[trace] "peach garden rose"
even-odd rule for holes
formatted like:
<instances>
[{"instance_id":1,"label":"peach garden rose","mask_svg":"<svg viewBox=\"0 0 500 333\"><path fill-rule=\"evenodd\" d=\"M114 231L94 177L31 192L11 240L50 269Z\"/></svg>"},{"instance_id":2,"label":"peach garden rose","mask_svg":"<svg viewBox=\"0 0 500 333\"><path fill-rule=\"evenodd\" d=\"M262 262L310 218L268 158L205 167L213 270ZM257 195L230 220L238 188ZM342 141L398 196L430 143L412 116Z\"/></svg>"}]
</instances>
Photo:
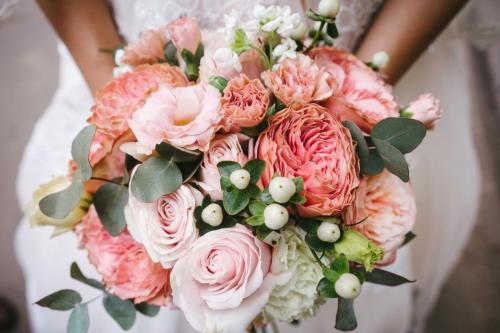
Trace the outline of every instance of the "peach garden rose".
<instances>
[{"instance_id":1,"label":"peach garden rose","mask_svg":"<svg viewBox=\"0 0 500 333\"><path fill-rule=\"evenodd\" d=\"M174 304L180 308L193 328L201 332L243 332L266 304L274 285L275 276L270 273L271 257L271 251L270 247L255 237L250 230L239 224L234 227L212 231L199 238L194 244L191 250L191 254L180 259L172 269L171 280Z\"/></svg>"},{"instance_id":2,"label":"peach garden rose","mask_svg":"<svg viewBox=\"0 0 500 333\"><path fill-rule=\"evenodd\" d=\"M385 83L382 77L353 55L345 51L339 49L328 47L320 47L312 50L308 54L318 66L330 74L333 80L333 85L334 91L333 96L326 101L326 107L343 120L349 120L354 122L364 131L368 133L375 124L387 117L399 117L399 111L398 106L389 85Z\"/></svg>"},{"instance_id":3,"label":"peach garden rose","mask_svg":"<svg viewBox=\"0 0 500 333\"><path fill-rule=\"evenodd\" d=\"M266 168L261 178L263 185L268 186L275 172L285 177L304 177L304 194L306 201L304 205L298 207L301 216L328 216L340 213L353 202L358 184L359 163L349 131L326 109L316 104L308 104L298 109L288 108L278 113L270 119L269 127L260 135L256 144L256 157L266 162Z\"/></svg>"}]
</instances>

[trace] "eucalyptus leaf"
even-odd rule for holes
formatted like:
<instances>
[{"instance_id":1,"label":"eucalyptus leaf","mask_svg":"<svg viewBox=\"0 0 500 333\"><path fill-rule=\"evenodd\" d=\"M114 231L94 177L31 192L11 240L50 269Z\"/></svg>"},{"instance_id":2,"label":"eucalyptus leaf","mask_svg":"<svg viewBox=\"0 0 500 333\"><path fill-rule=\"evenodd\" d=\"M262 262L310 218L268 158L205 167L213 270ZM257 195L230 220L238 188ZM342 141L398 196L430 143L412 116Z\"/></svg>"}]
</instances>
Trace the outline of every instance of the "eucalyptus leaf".
<instances>
[{"instance_id":1,"label":"eucalyptus leaf","mask_svg":"<svg viewBox=\"0 0 500 333\"><path fill-rule=\"evenodd\" d=\"M257 183L260 178L266 167L265 161L257 159L254 159L249 161L243 166L243 169L247 170L250 174L250 183L254 184Z\"/></svg>"},{"instance_id":2,"label":"eucalyptus leaf","mask_svg":"<svg viewBox=\"0 0 500 333\"><path fill-rule=\"evenodd\" d=\"M326 298L337 298L338 296L335 290L335 288L334 283L333 283L326 278L322 278L319 282L317 287L317 291L318 291L320 296Z\"/></svg>"},{"instance_id":3,"label":"eucalyptus leaf","mask_svg":"<svg viewBox=\"0 0 500 333\"><path fill-rule=\"evenodd\" d=\"M240 212L248 205L250 198L249 194L245 191L241 191L233 187L230 191L223 192L223 205L226 212L230 215L234 215Z\"/></svg>"},{"instance_id":4,"label":"eucalyptus leaf","mask_svg":"<svg viewBox=\"0 0 500 333\"><path fill-rule=\"evenodd\" d=\"M74 290L68 289L64 289L53 293L41 299L35 303L40 306L49 308L53 310L64 311L70 310L74 308L76 304L82 303L82 298L80 294Z\"/></svg>"},{"instance_id":5,"label":"eucalyptus leaf","mask_svg":"<svg viewBox=\"0 0 500 333\"><path fill-rule=\"evenodd\" d=\"M181 172L182 176L184 182L189 181L195 174L199 168L201 164L203 156L203 155L199 154L198 160L191 162L181 162L177 163L177 165Z\"/></svg>"},{"instance_id":6,"label":"eucalyptus leaf","mask_svg":"<svg viewBox=\"0 0 500 333\"><path fill-rule=\"evenodd\" d=\"M359 157L362 168L363 168L363 165L367 164L369 160L369 153L370 153L368 145L364 136L361 130L354 122L348 121L343 121L342 124L349 130L352 137L357 143L356 150Z\"/></svg>"},{"instance_id":7,"label":"eucalyptus leaf","mask_svg":"<svg viewBox=\"0 0 500 333\"><path fill-rule=\"evenodd\" d=\"M375 268L372 272L365 272L366 281L371 283L383 285L388 286L397 286L403 284L410 283L414 283L414 280L410 280L406 278L391 272L380 269Z\"/></svg>"},{"instance_id":8,"label":"eucalyptus leaf","mask_svg":"<svg viewBox=\"0 0 500 333\"><path fill-rule=\"evenodd\" d=\"M119 325L123 330L127 330L131 328L135 322L136 316L136 312L135 308L133 304L130 300L123 300L116 296L111 294L106 294L103 299L103 303L104 307L107 312Z\"/></svg>"},{"instance_id":9,"label":"eucalyptus leaf","mask_svg":"<svg viewBox=\"0 0 500 333\"><path fill-rule=\"evenodd\" d=\"M171 193L177 190L182 185L183 179L181 171L172 159L166 159L162 157L152 157L139 166L133 176L130 183L132 194L138 199L143 202L152 202L163 196Z\"/></svg>"},{"instance_id":10,"label":"eucalyptus leaf","mask_svg":"<svg viewBox=\"0 0 500 333\"><path fill-rule=\"evenodd\" d=\"M84 192L84 186L82 182L77 173L74 178L70 186L63 190L59 192L53 193L45 197L40 201L39 206L42 213L50 217L58 219L63 219L68 216L71 212L79 203Z\"/></svg>"},{"instance_id":11,"label":"eucalyptus leaf","mask_svg":"<svg viewBox=\"0 0 500 333\"><path fill-rule=\"evenodd\" d=\"M165 142L163 142L155 146L157 147L154 149L163 157L168 159L171 158L176 162L197 162L202 156L201 152L197 151L191 151L178 148L171 145Z\"/></svg>"},{"instance_id":12,"label":"eucalyptus leaf","mask_svg":"<svg viewBox=\"0 0 500 333\"><path fill-rule=\"evenodd\" d=\"M145 316L152 317L156 316L159 312L160 310L160 306L150 304L143 302L145 303L136 304L135 306L136 310L145 315Z\"/></svg>"},{"instance_id":13,"label":"eucalyptus leaf","mask_svg":"<svg viewBox=\"0 0 500 333\"><path fill-rule=\"evenodd\" d=\"M387 142L398 149L401 153L405 154L411 152L422 142L426 134L426 128L422 123L416 120L407 118L398 118L390 117L379 122L372 130L371 135L372 139L382 140Z\"/></svg>"},{"instance_id":14,"label":"eucalyptus leaf","mask_svg":"<svg viewBox=\"0 0 500 333\"><path fill-rule=\"evenodd\" d=\"M353 303L353 299L349 300L339 297L338 300L338 305L336 317L336 323L335 328L341 331L351 331L357 328L357 322L354 310Z\"/></svg>"},{"instance_id":15,"label":"eucalyptus leaf","mask_svg":"<svg viewBox=\"0 0 500 333\"><path fill-rule=\"evenodd\" d=\"M90 286L101 290L105 290L103 284L98 281L94 279L88 278L83 274L76 262L72 262L70 269L70 274L71 278Z\"/></svg>"},{"instance_id":16,"label":"eucalyptus leaf","mask_svg":"<svg viewBox=\"0 0 500 333\"><path fill-rule=\"evenodd\" d=\"M71 313L68 322L67 329L67 333L84 333L88 332L90 321L88 312L88 308L87 304L77 304Z\"/></svg>"},{"instance_id":17,"label":"eucalyptus leaf","mask_svg":"<svg viewBox=\"0 0 500 333\"><path fill-rule=\"evenodd\" d=\"M170 65L174 66L178 66L179 64L178 60L177 59L177 49L171 40L166 45L164 49L164 54L167 61Z\"/></svg>"},{"instance_id":18,"label":"eucalyptus leaf","mask_svg":"<svg viewBox=\"0 0 500 333\"><path fill-rule=\"evenodd\" d=\"M88 156L90 151L90 146L96 131L96 125L88 125L79 132L73 141L71 151L72 157L78 167L78 169L83 180L88 180L92 175L92 168L90 164Z\"/></svg>"},{"instance_id":19,"label":"eucalyptus leaf","mask_svg":"<svg viewBox=\"0 0 500 333\"><path fill-rule=\"evenodd\" d=\"M405 182L409 182L409 169L405 159L402 153L388 142L382 140L376 139L372 137L372 139L377 149L377 150L384 162L385 167L392 173L399 177L399 178Z\"/></svg>"},{"instance_id":20,"label":"eucalyptus leaf","mask_svg":"<svg viewBox=\"0 0 500 333\"><path fill-rule=\"evenodd\" d=\"M363 174L371 175L375 175L382 172L384 169L384 162L383 160L380 156L376 149L370 149L369 152L369 157L367 163L361 165L361 170Z\"/></svg>"},{"instance_id":21,"label":"eucalyptus leaf","mask_svg":"<svg viewBox=\"0 0 500 333\"><path fill-rule=\"evenodd\" d=\"M126 226L126 222L125 218L124 209L128 201L129 192L126 186L109 182L101 186L96 192L93 199L94 205L100 220L106 230L113 236L118 236L123 231Z\"/></svg>"}]
</instances>

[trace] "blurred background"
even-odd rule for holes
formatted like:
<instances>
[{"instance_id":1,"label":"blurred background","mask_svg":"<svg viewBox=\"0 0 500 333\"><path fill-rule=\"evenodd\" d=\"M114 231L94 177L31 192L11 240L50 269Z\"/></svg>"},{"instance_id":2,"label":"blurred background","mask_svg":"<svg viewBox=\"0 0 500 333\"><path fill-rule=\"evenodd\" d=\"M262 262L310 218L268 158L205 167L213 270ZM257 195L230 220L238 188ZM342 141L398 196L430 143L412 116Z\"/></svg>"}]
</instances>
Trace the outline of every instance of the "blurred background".
<instances>
[{"instance_id":1,"label":"blurred background","mask_svg":"<svg viewBox=\"0 0 500 333\"><path fill-rule=\"evenodd\" d=\"M470 2L462 14L466 27L458 38L466 38L469 42L468 58L471 64L467 79L483 94L474 104L479 107L472 112L472 123L475 133L475 143L479 153L483 180L481 206L474 231L463 254L442 290L442 294L433 309L427 325L427 332L500 332L500 187L500 20L500 0L483 0ZM14 257L13 240L15 230L22 214L17 202L15 192L15 182L18 164L34 123L49 103L58 83L58 60L56 52L56 36L33 1L21 0L0 0L0 100L1 106L0 137L2 162L0 168L0 210L1 214L0 235L0 332L29 332L26 316L22 275Z\"/></svg>"}]
</instances>

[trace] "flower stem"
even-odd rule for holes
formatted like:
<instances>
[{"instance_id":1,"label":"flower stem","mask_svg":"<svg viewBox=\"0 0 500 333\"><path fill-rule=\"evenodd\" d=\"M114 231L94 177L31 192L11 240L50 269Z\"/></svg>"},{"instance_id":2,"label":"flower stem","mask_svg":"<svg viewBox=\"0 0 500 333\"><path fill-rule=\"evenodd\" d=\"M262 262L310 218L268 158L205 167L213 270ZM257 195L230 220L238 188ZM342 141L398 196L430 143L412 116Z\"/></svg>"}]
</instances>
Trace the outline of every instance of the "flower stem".
<instances>
[{"instance_id":1,"label":"flower stem","mask_svg":"<svg viewBox=\"0 0 500 333\"><path fill-rule=\"evenodd\" d=\"M256 45L251 45L250 47L258 51L261 56L263 61L266 68L267 69L271 69L271 64L270 60L265 51L260 48L255 46Z\"/></svg>"},{"instance_id":2,"label":"flower stem","mask_svg":"<svg viewBox=\"0 0 500 333\"><path fill-rule=\"evenodd\" d=\"M323 268L327 267L321 260L318 256L315 250L311 248L312 247L308 245L309 248L319 265Z\"/></svg>"},{"instance_id":3,"label":"flower stem","mask_svg":"<svg viewBox=\"0 0 500 333\"><path fill-rule=\"evenodd\" d=\"M104 293L101 294L83 303L84 304L88 304L95 301L100 298L104 296Z\"/></svg>"},{"instance_id":4,"label":"flower stem","mask_svg":"<svg viewBox=\"0 0 500 333\"><path fill-rule=\"evenodd\" d=\"M307 53L309 51L317 45L320 37L321 37L322 33L323 30L326 23L325 21L321 21L319 29L316 32L312 42L304 52L305 53Z\"/></svg>"}]
</instances>

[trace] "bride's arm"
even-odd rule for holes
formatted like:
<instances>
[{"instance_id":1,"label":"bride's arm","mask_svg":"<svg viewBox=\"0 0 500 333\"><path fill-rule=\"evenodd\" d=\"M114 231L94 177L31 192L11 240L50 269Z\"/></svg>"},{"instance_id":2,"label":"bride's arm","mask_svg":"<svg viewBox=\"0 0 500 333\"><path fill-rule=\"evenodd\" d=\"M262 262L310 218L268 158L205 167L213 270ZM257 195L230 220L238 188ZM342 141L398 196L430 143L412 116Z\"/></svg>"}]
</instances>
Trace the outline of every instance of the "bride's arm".
<instances>
[{"instance_id":1,"label":"bride's arm","mask_svg":"<svg viewBox=\"0 0 500 333\"><path fill-rule=\"evenodd\" d=\"M460 10L468 0L388 0L384 6L358 49L357 54L362 60L369 61L374 53L382 50L388 52L391 59L387 67L383 68L383 73L387 75L389 83L395 83L404 74L426 48Z\"/></svg>"},{"instance_id":2,"label":"bride's arm","mask_svg":"<svg viewBox=\"0 0 500 333\"><path fill-rule=\"evenodd\" d=\"M111 11L107 4L106 0L37 0L38 4L49 20L59 36L66 45L71 53L82 73L93 94L112 78L112 70L114 66L114 61L112 55L98 50L101 48L111 48L116 46L121 42L112 17Z\"/></svg>"}]
</instances>

